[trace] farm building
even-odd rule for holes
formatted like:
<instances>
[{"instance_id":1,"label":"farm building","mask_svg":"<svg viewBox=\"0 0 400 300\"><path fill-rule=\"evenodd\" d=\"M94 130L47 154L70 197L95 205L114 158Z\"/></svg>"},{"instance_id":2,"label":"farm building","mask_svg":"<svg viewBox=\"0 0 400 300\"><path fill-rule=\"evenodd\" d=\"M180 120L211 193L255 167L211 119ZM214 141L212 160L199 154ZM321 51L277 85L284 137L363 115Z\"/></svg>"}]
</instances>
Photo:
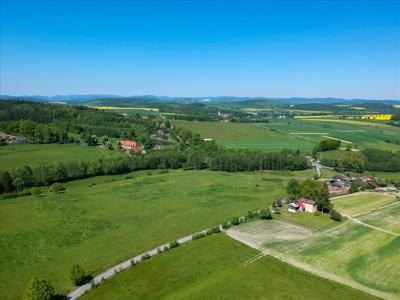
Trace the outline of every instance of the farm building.
<instances>
[{"instance_id":1,"label":"farm building","mask_svg":"<svg viewBox=\"0 0 400 300\"><path fill-rule=\"evenodd\" d=\"M135 153L140 153L142 152L142 148L135 142L137 141L131 141L127 140L125 141L121 141L119 142L121 146L122 149L128 151L130 150L134 152Z\"/></svg>"},{"instance_id":2,"label":"farm building","mask_svg":"<svg viewBox=\"0 0 400 300\"><path fill-rule=\"evenodd\" d=\"M297 200L296 203L289 203L288 206L288 211L291 212L307 212L314 213L317 209L317 203L316 201L304 198L301 198Z\"/></svg>"},{"instance_id":3,"label":"farm building","mask_svg":"<svg viewBox=\"0 0 400 300\"><path fill-rule=\"evenodd\" d=\"M297 200L297 204L301 207L302 211L313 213L317 210L317 202L313 200L302 198Z\"/></svg>"},{"instance_id":4,"label":"farm building","mask_svg":"<svg viewBox=\"0 0 400 300\"><path fill-rule=\"evenodd\" d=\"M372 176L362 176L361 179L363 183L369 183L374 181L374 177Z\"/></svg>"}]
</instances>

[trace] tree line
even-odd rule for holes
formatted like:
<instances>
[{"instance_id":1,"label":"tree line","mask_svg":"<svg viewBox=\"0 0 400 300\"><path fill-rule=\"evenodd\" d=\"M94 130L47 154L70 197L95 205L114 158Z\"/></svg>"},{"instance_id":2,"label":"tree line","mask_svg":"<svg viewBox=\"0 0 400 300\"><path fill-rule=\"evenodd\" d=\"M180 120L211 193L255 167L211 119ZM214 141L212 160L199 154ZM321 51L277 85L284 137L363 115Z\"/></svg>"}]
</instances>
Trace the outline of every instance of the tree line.
<instances>
[{"instance_id":1,"label":"tree line","mask_svg":"<svg viewBox=\"0 0 400 300\"><path fill-rule=\"evenodd\" d=\"M394 152L376 149L368 148L359 152L346 152L346 154L340 157L334 158L325 158L327 157L321 159L322 164L328 166L333 167L341 171L349 171L359 173L363 173L365 170L372 171L400 172L400 151Z\"/></svg>"},{"instance_id":2,"label":"tree line","mask_svg":"<svg viewBox=\"0 0 400 300\"><path fill-rule=\"evenodd\" d=\"M62 182L101 175L105 175L122 174L138 170L155 169L176 169L180 168L189 169L200 169L209 168L210 170L235 172L239 171L282 170L288 169L293 170L302 170L308 168L306 159L298 153L290 151L284 151L276 153L267 153L247 151L219 150L215 152L189 151L181 152L170 150L165 151L154 151L150 152L145 155L136 155L92 161L73 162L65 163L42 164L36 167L24 166L11 171L0 171L0 193L21 192L24 188L28 188L34 186L44 186L49 185L55 182Z\"/></svg>"}]
</instances>

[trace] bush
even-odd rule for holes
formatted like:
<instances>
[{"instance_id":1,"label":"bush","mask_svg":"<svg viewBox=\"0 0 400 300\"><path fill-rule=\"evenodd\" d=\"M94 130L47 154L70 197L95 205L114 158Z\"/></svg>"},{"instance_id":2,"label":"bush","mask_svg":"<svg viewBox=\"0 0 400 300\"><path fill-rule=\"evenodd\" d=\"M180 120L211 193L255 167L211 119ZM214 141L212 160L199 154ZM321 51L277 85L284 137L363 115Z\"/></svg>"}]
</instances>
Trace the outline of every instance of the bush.
<instances>
[{"instance_id":1,"label":"bush","mask_svg":"<svg viewBox=\"0 0 400 300\"><path fill-rule=\"evenodd\" d=\"M65 187L60 183L56 182L57 183L52 184L50 188L51 191L55 193L59 193L65 191Z\"/></svg>"},{"instance_id":2,"label":"bush","mask_svg":"<svg viewBox=\"0 0 400 300\"><path fill-rule=\"evenodd\" d=\"M124 178L127 179L132 179L134 177L132 175L128 175Z\"/></svg>"},{"instance_id":3,"label":"bush","mask_svg":"<svg viewBox=\"0 0 400 300\"><path fill-rule=\"evenodd\" d=\"M192 236L192 240L195 240L200 239L205 237L207 235L203 232L199 233L197 233Z\"/></svg>"},{"instance_id":4,"label":"bush","mask_svg":"<svg viewBox=\"0 0 400 300\"><path fill-rule=\"evenodd\" d=\"M314 212L314 216L320 216L321 212L320 214L320 210L319 212L318 210Z\"/></svg>"},{"instance_id":5,"label":"bush","mask_svg":"<svg viewBox=\"0 0 400 300\"><path fill-rule=\"evenodd\" d=\"M169 243L169 248L172 249L177 247L181 245L176 241L174 241Z\"/></svg>"},{"instance_id":6,"label":"bush","mask_svg":"<svg viewBox=\"0 0 400 300\"><path fill-rule=\"evenodd\" d=\"M30 190L31 195L37 195L37 196L43 193L42 192L38 187L32 187Z\"/></svg>"},{"instance_id":7,"label":"bush","mask_svg":"<svg viewBox=\"0 0 400 300\"><path fill-rule=\"evenodd\" d=\"M163 251L164 252L168 252L170 250L168 246L164 246Z\"/></svg>"},{"instance_id":8,"label":"bush","mask_svg":"<svg viewBox=\"0 0 400 300\"><path fill-rule=\"evenodd\" d=\"M342 221L342 215L340 213L333 209L330 210L330 215L331 219L335 220L336 221Z\"/></svg>"},{"instance_id":9,"label":"bush","mask_svg":"<svg viewBox=\"0 0 400 300\"><path fill-rule=\"evenodd\" d=\"M231 224L228 222L226 222L222 224L223 229L227 229L231 227Z\"/></svg>"},{"instance_id":10,"label":"bush","mask_svg":"<svg viewBox=\"0 0 400 300\"><path fill-rule=\"evenodd\" d=\"M215 226L217 227L210 228L210 229L206 231L206 234L207 236L215 233L219 233L220 231L220 230L219 226Z\"/></svg>"},{"instance_id":11,"label":"bush","mask_svg":"<svg viewBox=\"0 0 400 300\"><path fill-rule=\"evenodd\" d=\"M158 171L158 174L162 174L169 173L169 170L167 169L162 169Z\"/></svg>"},{"instance_id":12,"label":"bush","mask_svg":"<svg viewBox=\"0 0 400 300\"><path fill-rule=\"evenodd\" d=\"M149 253L147 253L143 255L142 258L143 261L146 260L150 259L151 257Z\"/></svg>"},{"instance_id":13,"label":"bush","mask_svg":"<svg viewBox=\"0 0 400 300\"><path fill-rule=\"evenodd\" d=\"M133 258L130 262L131 266L137 265L136 264L136 262Z\"/></svg>"},{"instance_id":14,"label":"bush","mask_svg":"<svg viewBox=\"0 0 400 300\"><path fill-rule=\"evenodd\" d=\"M234 225L239 225L240 224L240 220L239 217L233 217L232 220L231 224Z\"/></svg>"},{"instance_id":15,"label":"bush","mask_svg":"<svg viewBox=\"0 0 400 300\"><path fill-rule=\"evenodd\" d=\"M157 253L160 253L158 254L162 253L162 249L161 248L157 248Z\"/></svg>"},{"instance_id":16,"label":"bush","mask_svg":"<svg viewBox=\"0 0 400 300\"><path fill-rule=\"evenodd\" d=\"M79 264L74 264L70 269L70 278L74 285L78 286L83 284L85 279L85 272Z\"/></svg>"},{"instance_id":17,"label":"bush","mask_svg":"<svg viewBox=\"0 0 400 300\"><path fill-rule=\"evenodd\" d=\"M269 208L265 210L261 210L260 213L260 215L261 219L265 219L269 220L272 219L272 215L270 210Z\"/></svg>"},{"instance_id":18,"label":"bush","mask_svg":"<svg viewBox=\"0 0 400 300\"><path fill-rule=\"evenodd\" d=\"M251 219L252 218L254 218L254 213L252 211L248 211L247 217Z\"/></svg>"},{"instance_id":19,"label":"bush","mask_svg":"<svg viewBox=\"0 0 400 300\"><path fill-rule=\"evenodd\" d=\"M48 300L53 299L54 295L54 290L50 283L44 280L35 277L30 280L24 293L22 299L25 300Z\"/></svg>"}]
</instances>

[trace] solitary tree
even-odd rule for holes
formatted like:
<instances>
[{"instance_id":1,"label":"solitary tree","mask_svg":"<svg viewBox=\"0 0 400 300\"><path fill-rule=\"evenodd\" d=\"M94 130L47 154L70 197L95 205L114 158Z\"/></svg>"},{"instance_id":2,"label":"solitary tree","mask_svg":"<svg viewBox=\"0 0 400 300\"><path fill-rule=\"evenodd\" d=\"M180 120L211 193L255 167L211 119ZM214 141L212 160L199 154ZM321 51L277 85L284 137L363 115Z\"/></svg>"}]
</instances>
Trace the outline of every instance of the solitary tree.
<instances>
[{"instance_id":1,"label":"solitary tree","mask_svg":"<svg viewBox=\"0 0 400 300\"><path fill-rule=\"evenodd\" d=\"M75 285L78 286L84 283L85 276L85 272L82 267L78 264L74 264L70 269L70 278Z\"/></svg>"},{"instance_id":2,"label":"solitary tree","mask_svg":"<svg viewBox=\"0 0 400 300\"><path fill-rule=\"evenodd\" d=\"M51 299L54 295L54 290L50 283L42 279L35 277L30 280L30 281L27 286L22 298L24 300L47 300Z\"/></svg>"}]
</instances>

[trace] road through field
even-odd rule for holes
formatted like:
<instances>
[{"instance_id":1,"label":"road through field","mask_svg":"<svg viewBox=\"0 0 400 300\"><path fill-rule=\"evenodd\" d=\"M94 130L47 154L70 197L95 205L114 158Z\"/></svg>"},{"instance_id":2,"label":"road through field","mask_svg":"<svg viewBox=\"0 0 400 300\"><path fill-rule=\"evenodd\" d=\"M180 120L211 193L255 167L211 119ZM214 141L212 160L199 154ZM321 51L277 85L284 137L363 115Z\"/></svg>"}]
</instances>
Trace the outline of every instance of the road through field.
<instances>
[{"instance_id":1,"label":"road through field","mask_svg":"<svg viewBox=\"0 0 400 300\"><path fill-rule=\"evenodd\" d=\"M296 267L305 271L329 280L331 280L351 287L378 297L389 300L396 299L396 296L391 294L380 291L364 286L353 281L331 273L320 270L310 265L301 262L285 255L272 250L263 248L259 245L246 238L246 235L237 231L233 230L229 230L225 232L229 236L253 248L258 250L267 255L270 255L280 260Z\"/></svg>"}]
</instances>

